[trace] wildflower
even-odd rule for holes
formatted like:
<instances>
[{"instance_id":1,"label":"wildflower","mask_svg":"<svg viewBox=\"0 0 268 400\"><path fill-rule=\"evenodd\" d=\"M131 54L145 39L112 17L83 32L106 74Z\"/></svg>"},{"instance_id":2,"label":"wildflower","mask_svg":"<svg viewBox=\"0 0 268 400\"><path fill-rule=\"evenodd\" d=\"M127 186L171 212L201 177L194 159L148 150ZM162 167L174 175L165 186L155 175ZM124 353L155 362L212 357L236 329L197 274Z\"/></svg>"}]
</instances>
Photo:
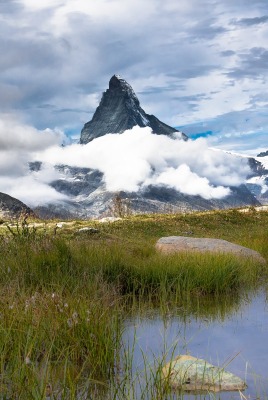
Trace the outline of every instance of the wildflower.
<instances>
[{"instance_id":1,"label":"wildflower","mask_svg":"<svg viewBox=\"0 0 268 400\"><path fill-rule=\"evenodd\" d=\"M30 304L29 300L26 300L25 303L25 310L27 310L29 308Z\"/></svg>"},{"instance_id":2,"label":"wildflower","mask_svg":"<svg viewBox=\"0 0 268 400\"><path fill-rule=\"evenodd\" d=\"M73 320L78 319L78 313L76 311L72 314L72 318L75 319Z\"/></svg>"},{"instance_id":3,"label":"wildflower","mask_svg":"<svg viewBox=\"0 0 268 400\"><path fill-rule=\"evenodd\" d=\"M52 395L53 393L52 387L51 383L47 383L46 386L46 397L48 397Z\"/></svg>"},{"instance_id":4,"label":"wildflower","mask_svg":"<svg viewBox=\"0 0 268 400\"><path fill-rule=\"evenodd\" d=\"M78 317L79 317L77 312L76 311L72 314L72 318L75 325L78 324Z\"/></svg>"},{"instance_id":5,"label":"wildflower","mask_svg":"<svg viewBox=\"0 0 268 400\"><path fill-rule=\"evenodd\" d=\"M68 303L64 303L64 307L67 308L68 308Z\"/></svg>"},{"instance_id":6,"label":"wildflower","mask_svg":"<svg viewBox=\"0 0 268 400\"><path fill-rule=\"evenodd\" d=\"M73 325L73 320L74 319L70 318L67 320L67 324L70 329Z\"/></svg>"},{"instance_id":7,"label":"wildflower","mask_svg":"<svg viewBox=\"0 0 268 400\"><path fill-rule=\"evenodd\" d=\"M30 365L31 363L31 361L29 357L27 355L25 358L25 363L26 365Z\"/></svg>"}]
</instances>

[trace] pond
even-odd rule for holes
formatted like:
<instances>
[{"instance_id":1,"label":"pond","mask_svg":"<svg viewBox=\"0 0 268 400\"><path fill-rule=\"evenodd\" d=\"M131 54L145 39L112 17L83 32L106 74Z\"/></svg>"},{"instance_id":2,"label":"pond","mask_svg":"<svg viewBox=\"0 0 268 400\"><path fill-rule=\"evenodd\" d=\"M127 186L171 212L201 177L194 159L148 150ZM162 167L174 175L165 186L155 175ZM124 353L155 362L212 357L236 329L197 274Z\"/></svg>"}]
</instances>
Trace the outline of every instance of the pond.
<instances>
[{"instance_id":1,"label":"pond","mask_svg":"<svg viewBox=\"0 0 268 400\"><path fill-rule=\"evenodd\" d=\"M146 383L159 362L163 365L178 354L187 354L204 359L217 366L225 366L227 370L237 375L246 381L248 387L243 393L235 392L223 392L215 394L210 393L182 395L174 392L169 395L167 399L220 399L224 400L237 399L258 399L263 400L268 399L268 306L265 291L243 298L236 307L232 307L228 312L213 312L210 317L208 313L201 316L199 312L188 315L183 315L179 312L172 312L163 319L156 311L128 319L124 335L125 351L131 353L131 369L132 377L136 376L134 385L127 395L131 398L131 390L135 392L135 398L153 399L150 394L146 395Z\"/></svg>"}]
</instances>

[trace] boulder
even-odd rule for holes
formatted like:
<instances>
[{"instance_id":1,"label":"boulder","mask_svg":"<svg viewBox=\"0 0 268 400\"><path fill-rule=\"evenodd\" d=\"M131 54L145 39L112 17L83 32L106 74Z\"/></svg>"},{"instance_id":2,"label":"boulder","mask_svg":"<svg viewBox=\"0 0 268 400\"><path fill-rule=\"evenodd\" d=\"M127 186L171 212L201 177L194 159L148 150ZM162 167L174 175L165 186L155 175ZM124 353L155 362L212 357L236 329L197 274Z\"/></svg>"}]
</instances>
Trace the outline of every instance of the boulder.
<instances>
[{"instance_id":1,"label":"boulder","mask_svg":"<svg viewBox=\"0 0 268 400\"><path fill-rule=\"evenodd\" d=\"M86 233L87 234L94 234L99 233L99 230L95 228L91 227L82 227L84 228L80 228L77 232L77 233L82 234Z\"/></svg>"},{"instance_id":2,"label":"boulder","mask_svg":"<svg viewBox=\"0 0 268 400\"><path fill-rule=\"evenodd\" d=\"M261 263L266 263L265 259L258 252L248 248L229 242L225 240L218 239L204 238L199 238L179 236L171 236L169 237L163 237L157 241L156 246L157 249L164 253L189 252L198 252L225 253L248 258L253 258L257 261Z\"/></svg>"},{"instance_id":3,"label":"boulder","mask_svg":"<svg viewBox=\"0 0 268 400\"><path fill-rule=\"evenodd\" d=\"M162 370L162 376L168 383L172 389L176 389L194 392L206 391L208 390L213 392L226 391L234 391L243 390L246 388L246 384L242 379L231 373L224 370L224 368L215 366L202 359L199 359L189 355L180 355L166 365Z\"/></svg>"}]
</instances>

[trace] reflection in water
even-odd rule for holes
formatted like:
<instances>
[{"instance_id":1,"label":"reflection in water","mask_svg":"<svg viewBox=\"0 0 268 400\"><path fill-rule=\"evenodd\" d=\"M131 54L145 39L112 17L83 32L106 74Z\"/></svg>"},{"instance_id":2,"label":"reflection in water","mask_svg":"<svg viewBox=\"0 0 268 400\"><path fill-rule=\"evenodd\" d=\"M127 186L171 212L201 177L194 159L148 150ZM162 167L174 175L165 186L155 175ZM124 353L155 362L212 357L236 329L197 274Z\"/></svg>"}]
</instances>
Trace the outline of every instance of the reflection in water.
<instances>
[{"instance_id":1,"label":"reflection in water","mask_svg":"<svg viewBox=\"0 0 268 400\"><path fill-rule=\"evenodd\" d=\"M205 308L198 302L196 310L191 306L188 310L180 307L161 317L155 312L144 311L139 316L130 318L127 322L124 337L125 346L130 350L131 356L132 372L136 377L137 382L135 388L136 395L143 393L144 377L151 370L156 367L156 360L163 364L178 354L190 354L196 357L202 358L216 365L228 367L226 369L246 380L248 387L242 394L248 399L268 399L268 376L267 371L268 349L267 343L268 339L268 312L266 300L266 294L262 292L257 296L253 296L253 299L246 298L240 301L225 300L219 308L214 302L214 306L207 300L201 299L208 302ZM241 399L239 392L227 393L200 395L185 395L181 397L174 393L169 396L170 399L228 399Z\"/></svg>"},{"instance_id":2,"label":"reflection in water","mask_svg":"<svg viewBox=\"0 0 268 400\"><path fill-rule=\"evenodd\" d=\"M268 376L267 371L268 349L267 343L268 333L268 316L267 293L265 289L257 295L215 298L210 298L203 296L188 297L187 301L178 299L174 302L161 300L161 305L151 299L149 303L141 300L128 304L128 309L120 356L115 353L115 375L110 382L93 381L89 378L90 372L86 367L81 373L81 369L74 366L68 366L68 374L66 375L66 366L59 365L49 366L50 372L43 375L51 375L58 384L53 387L53 393L48 399L68 400L72 399L81 400L91 399L98 400L202 400L251 400L255 399L268 400ZM196 357L204 359L211 363L225 368L246 381L248 387L242 394L238 392L186 394L175 392L167 393L161 379L161 371L164 365L179 354L190 354Z\"/></svg>"}]
</instances>

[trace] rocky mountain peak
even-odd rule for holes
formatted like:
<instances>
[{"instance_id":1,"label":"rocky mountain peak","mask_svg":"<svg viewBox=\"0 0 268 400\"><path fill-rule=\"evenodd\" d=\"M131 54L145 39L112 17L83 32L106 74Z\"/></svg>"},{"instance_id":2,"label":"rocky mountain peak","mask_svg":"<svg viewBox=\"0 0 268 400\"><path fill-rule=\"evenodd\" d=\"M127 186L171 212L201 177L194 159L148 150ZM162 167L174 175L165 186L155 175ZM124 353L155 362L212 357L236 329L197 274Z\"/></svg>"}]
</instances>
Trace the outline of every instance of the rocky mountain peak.
<instances>
[{"instance_id":1,"label":"rocky mountain peak","mask_svg":"<svg viewBox=\"0 0 268 400\"><path fill-rule=\"evenodd\" d=\"M134 97L136 97L136 96L131 86L119 75L113 75L110 80L109 83L109 90L113 91L116 90L116 91L120 90L124 92L126 92L130 95Z\"/></svg>"},{"instance_id":2,"label":"rocky mountain peak","mask_svg":"<svg viewBox=\"0 0 268 400\"><path fill-rule=\"evenodd\" d=\"M81 132L80 144L85 144L100 136L110 133L121 133L128 129L130 129L137 125L141 127L150 127L155 134L161 134L170 136L179 131L158 120L154 115L149 115L141 108L140 103L132 87L119 75L113 75L109 82L109 87L103 94L101 101L94 114L92 120L86 123ZM187 140L187 136L181 132L182 139Z\"/></svg>"}]
</instances>

